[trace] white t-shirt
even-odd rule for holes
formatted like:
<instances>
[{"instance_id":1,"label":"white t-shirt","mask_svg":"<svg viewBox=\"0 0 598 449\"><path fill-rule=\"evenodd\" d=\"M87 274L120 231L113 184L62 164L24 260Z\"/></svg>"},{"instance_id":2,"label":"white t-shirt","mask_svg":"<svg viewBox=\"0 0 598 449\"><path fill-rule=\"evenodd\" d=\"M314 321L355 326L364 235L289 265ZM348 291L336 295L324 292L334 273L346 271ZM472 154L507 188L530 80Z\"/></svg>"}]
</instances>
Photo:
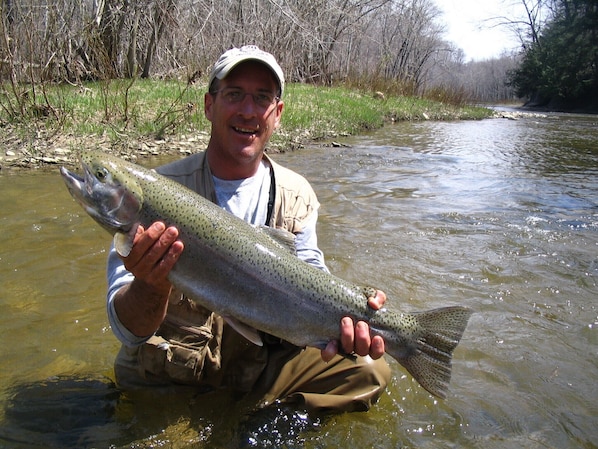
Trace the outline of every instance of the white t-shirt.
<instances>
[{"instance_id":1,"label":"white t-shirt","mask_svg":"<svg viewBox=\"0 0 598 449\"><path fill-rule=\"evenodd\" d=\"M214 176L213 179L218 205L238 217L251 224L260 225L265 224L267 218L269 197L270 193L270 170L265 161L262 161L255 175L249 178L238 180L223 180Z\"/></svg>"}]
</instances>

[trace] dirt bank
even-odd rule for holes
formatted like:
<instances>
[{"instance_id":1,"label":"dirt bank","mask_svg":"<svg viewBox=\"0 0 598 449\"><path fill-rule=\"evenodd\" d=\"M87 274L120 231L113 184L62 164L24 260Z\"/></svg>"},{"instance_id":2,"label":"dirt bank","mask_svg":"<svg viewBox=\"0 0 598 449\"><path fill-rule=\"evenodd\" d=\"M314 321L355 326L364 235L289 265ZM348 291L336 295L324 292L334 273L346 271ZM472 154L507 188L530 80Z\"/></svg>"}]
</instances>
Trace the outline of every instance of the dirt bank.
<instances>
[{"instance_id":1,"label":"dirt bank","mask_svg":"<svg viewBox=\"0 0 598 449\"><path fill-rule=\"evenodd\" d=\"M50 168L59 165L73 166L77 164L75 155L77 150L85 148L90 149L98 149L130 160L161 155L176 154L186 155L206 147L208 140L208 134L196 134L192 136L173 136L163 140L156 140L149 138L129 138L122 136L116 141L112 141L105 136L77 136L66 134L49 134L43 131L27 132L27 137L21 137L24 133L15 128L11 129L4 127L2 137L0 137L0 173L10 170L32 170Z\"/></svg>"}]
</instances>

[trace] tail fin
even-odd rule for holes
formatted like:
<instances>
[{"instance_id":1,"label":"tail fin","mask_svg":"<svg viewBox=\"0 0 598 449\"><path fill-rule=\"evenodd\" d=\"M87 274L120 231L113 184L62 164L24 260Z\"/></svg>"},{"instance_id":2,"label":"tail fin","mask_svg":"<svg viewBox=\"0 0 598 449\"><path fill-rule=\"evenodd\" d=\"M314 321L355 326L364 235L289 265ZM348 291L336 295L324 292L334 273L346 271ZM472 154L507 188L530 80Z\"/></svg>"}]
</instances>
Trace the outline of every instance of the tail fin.
<instances>
[{"instance_id":1,"label":"tail fin","mask_svg":"<svg viewBox=\"0 0 598 449\"><path fill-rule=\"evenodd\" d=\"M445 398L451 376L451 361L453 351L460 341L472 311L465 307L456 306L436 309L411 315L415 322L416 331L414 337L413 346L406 351L405 348L392 348L392 344L387 348L387 352L399 361L420 384L425 389L432 394L441 398Z\"/></svg>"}]
</instances>

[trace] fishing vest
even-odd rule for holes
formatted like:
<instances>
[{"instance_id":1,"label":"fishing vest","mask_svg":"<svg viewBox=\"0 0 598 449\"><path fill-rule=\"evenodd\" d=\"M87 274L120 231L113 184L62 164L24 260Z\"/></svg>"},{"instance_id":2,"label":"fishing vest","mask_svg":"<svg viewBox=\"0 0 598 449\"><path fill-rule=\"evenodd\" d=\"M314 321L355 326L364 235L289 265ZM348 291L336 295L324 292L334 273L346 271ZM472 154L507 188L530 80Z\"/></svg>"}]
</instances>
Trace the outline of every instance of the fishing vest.
<instances>
[{"instance_id":1,"label":"fishing vest","mask_svg":"<svg viewBox=\"0 0 598 449\"><path fill-rule=\"evenodd\" d=\"M139 349L138 358L140 373L145 378L158 378L176 383L214 388L226 386L242 392L251 391L258 380L268 383L268 378L274 379L282 365L302 349L267 334L261 334L264 345L260 347L248 341L227 325L222 317L198 305L174 288L169 299L167 315L157 332ZM294 233L301 232L303 224L319 206L315 193L307 180L300 175L279 165L264 155L270 166L271 174L271 186L267 225ZM213 202L217 203L212 174L203 151L158 168L158 172L188 187Z\"/></svg>"}]
</instances>

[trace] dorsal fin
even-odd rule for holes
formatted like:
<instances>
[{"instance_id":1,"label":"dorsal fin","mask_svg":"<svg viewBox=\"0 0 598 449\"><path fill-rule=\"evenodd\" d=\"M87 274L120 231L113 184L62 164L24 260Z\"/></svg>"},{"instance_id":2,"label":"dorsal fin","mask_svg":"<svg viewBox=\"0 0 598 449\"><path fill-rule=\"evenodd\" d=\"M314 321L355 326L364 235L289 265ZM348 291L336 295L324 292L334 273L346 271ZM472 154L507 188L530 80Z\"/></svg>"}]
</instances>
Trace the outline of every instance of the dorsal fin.
<instances>
[{"instance_id":1,"label":"dorsal fin","mask_svg":"<svg viewBox=\"0 0 598 449\"><path fill-rule=\"evenodd\" d=\"M283 247L288 249L292 253L290 254L296 255L295 234L283 229L275 228L270 227L261 225L257 228L265 233L277 243Z\"/></svg>"}]
</instances>

